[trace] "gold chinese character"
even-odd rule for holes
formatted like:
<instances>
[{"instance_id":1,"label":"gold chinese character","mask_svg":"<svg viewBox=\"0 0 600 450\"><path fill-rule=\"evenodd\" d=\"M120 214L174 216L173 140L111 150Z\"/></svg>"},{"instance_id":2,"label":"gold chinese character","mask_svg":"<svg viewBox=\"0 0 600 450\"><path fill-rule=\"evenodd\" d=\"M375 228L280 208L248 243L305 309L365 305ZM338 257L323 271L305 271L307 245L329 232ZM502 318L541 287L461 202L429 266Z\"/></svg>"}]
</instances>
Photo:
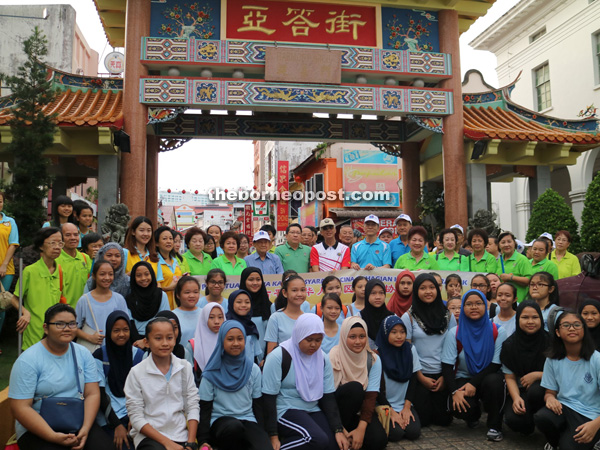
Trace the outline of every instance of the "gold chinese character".
<instances>
[{"instance_id":1,"label":"gold chinese character","mask_svg":"<svg viewBox=\"0 0 600 450\"><path fill-rule=\"evenodd\" d=\"M287 16L295 14L290 20L286 22L282 22L283 25L288 26L291 24L293 24L292 28L293 36L308 36L309 28L316 28L321 24L310 21L308 18L314 11L314 10L288 8Z\"/></svg>"},{"instance_id":2,"label":"gold chinese character","mask_svg":"<svg viewBox=\"0 0 600 450\"><path fill-rule=\"evenodd\" d=\"M276 30L267 28L262 26L267 19L267 15L261 11L267 11L268 7L244 5L241 9L250 10L248 14L244 16L243 24L247 26L241 27L237 29L238 32L251 31L259 31L269 35L273 34Z\"/></svg>"},{"instance_id":3,"label":"gold chinese character","mask_svg":"<svg viewBox=\"0 0 600 450\"><path fill-rule=\"evenodd\" d=\"M329 15L335 16L325 21L330 27L325 31L330 34L349 33L350 31L350 26L352 26L352 35L354 40L358 39L357 27L366 25L367 22L357 20L361 18L361 14L353 14L347 15L344 9L338 16L336 11L330 11Z\"/></svg>"}]
</instances>

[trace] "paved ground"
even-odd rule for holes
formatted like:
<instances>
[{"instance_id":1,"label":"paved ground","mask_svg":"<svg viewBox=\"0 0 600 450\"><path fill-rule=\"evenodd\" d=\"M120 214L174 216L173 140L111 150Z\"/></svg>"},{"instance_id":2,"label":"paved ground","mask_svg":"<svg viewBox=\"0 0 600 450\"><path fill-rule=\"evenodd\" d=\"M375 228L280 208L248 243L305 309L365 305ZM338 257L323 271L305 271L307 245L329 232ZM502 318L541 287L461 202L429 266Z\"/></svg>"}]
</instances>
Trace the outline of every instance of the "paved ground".
<instances>
[{"instance_id":1,"label":"paved ground","mask_svg":"<svg viewBox=\"0 0 600 450\"><path fill-rule=\"evenodd\" d=\"M468 429L464 421L455 419L451 426L447 427L432 426L423 429L421 437L415 441L404 441L388 444L387 450L427 450L432 449L489 450L506 450L510 449L529 450L541 450L546 442L543 436L538 432L526 437L511 431L505 426L504 433L504 440L500 442L491 442L486 440L485 415L481 425L476 429Z\"/></svg>"}]
</instances>

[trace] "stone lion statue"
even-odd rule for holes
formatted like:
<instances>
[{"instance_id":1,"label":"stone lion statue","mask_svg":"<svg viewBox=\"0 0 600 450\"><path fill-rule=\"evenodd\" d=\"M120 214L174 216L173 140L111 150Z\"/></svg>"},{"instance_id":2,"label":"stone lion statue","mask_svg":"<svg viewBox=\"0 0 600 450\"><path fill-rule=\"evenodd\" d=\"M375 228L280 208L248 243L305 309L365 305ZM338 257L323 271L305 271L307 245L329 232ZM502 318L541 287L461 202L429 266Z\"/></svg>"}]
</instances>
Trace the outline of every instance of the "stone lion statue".
<instances>
[{"instance_id":1,"label":"stone lion statue","mask_svg":"<svg viewBox=\"0 0 600 450\"><path fill-rule=\"evenodd\" d=\"M109 208L106 220L100 229L105 242L115 242L122 246L124 245L127 228L130 218L128 207L123 203L113 205Z\"/></svg>"}]
</instances>

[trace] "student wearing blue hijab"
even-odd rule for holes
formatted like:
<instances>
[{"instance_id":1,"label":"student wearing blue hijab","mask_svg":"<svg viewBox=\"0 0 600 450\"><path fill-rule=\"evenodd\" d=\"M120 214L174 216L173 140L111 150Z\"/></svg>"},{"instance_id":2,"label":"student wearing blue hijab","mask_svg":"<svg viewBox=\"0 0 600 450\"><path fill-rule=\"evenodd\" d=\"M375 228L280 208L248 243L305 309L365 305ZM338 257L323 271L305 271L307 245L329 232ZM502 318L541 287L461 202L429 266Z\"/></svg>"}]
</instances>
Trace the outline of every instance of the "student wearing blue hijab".
<instances>
[{"instance_id":1,"label":"student wearing blue hijab","mask_svg":"<svg viewBox=\"0 0 600 450\"><path fill-rule=\"evenodd\" d=\"M240 289L231 293L228 299L226 318L228 320L235 320L243 325L246 337L246 352L249 357L259 363L261 362L263 353L261 343L259 340L259 331L256 323L252 320L253 316L251 297L250 292Z\"/></svg>"},{"instance_id":2,"label":"student wearing blue hijab","mask_svg":"<svg viewBox=\"0 0 600 450\"><path fill-rule=\"evenodd\" d=\"M413 440L419 438L421 431L421 424L417 413L413 406L415 388L418 382L417 373L422 369L416 348L406 340L406 327L398 316L394 315L385 318L381 324L376 339L378 350L382 363L385 385L384 395L391 408L391 418L388 441L395 442L405 439Z\"/></svg>"},{"instance_id":3,"label":"student wearing blue hijab","mask_svg":"<svg viewBox=\"0 0 600 450\"><path fill-rule=\"evenodd\" d=\"M204 446L210 450L215 446L223 450L236 450L242 448L253 450L262 450L271 447L270 439L264 429L259 423L262 419L260 400L262 396L261 387L261 373L259 368L246 353L246 335L244 325L236 320L226 320L219 330L216 346L204 370L199 390L200 400L200 422L198 427L197 438L200 449Z\"/></svg>"},{"instance_id":4,"label":"student wearing blue hijab","mask_svg":"<svg viewBox=\"0 0 600 450\"><path fill-rule=\"evenodd\" d=\"M472 289L464 294L459 320L459 326L449 331L444 340L442 354L442 371L451 395L449 401L450 408L454 416L465 420L470 428L478 426L481 413L480 401L488 414L487 423L488 428L487 439L496 442L503 440L502 427L502 412L505 396L505 387L503 378L500 372L500 355L502 344L506 338L506 331L489 321L486 296L482 292Z\"/></svg>"}]
</instances>

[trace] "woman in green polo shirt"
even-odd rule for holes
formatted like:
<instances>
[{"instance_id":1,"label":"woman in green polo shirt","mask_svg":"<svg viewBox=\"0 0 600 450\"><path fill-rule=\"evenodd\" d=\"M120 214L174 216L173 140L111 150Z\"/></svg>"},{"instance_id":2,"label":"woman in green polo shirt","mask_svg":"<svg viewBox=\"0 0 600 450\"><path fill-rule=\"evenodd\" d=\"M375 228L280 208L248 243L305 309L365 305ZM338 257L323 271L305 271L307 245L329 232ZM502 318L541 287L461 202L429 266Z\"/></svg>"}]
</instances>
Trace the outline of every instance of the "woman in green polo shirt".
<instances>
[{"instance_id":1,"label":"woman in green polo shirt","mask_svg":"<svg viewBox=\"0 0 600 450\"><path fill-rule=\"evenodd\" d=\"M544 239L536 239L532 245L532 258L530 262L532 266L532 273L534 274L538 272L549 272L557 281L558 277L558 266L547 258L551 249L551 245L549 241Z\"/></svg>"},{"instance_id":2,"label":"woman in green polo shirt","mask_svg":"<svg viewBox=\"0 0 600 450\"><path fill-rule=\"evenodd\" d=\"M474 229L469 232L467 240L473 251L471 255L462 258L461 271L481 273L495 273L497 270L497 261L495 257L486 251L489 240L488 233L482 229Z\"/></svg>"},{"instance_id":3,"label":"woman in green polo shirt","mask_svg":"<svg viewBox=\"0 0 600 450\"><path fill-rule=\"evenodd\" d=\"M22 349L25 350L42 339L44 333L43 328L45 311L51 306L61 301L61 269L55 260L61 254L61 250L64 244L60 230L54 227L46 227L37 232L33 240L34 247L40 251L40 260L26 267L23 272L22 288L23 304L23 313L17 322L17 331L23 333L23 342ZM19 284L18 282L13 298L13 306L18 309L19 301Z\"/></svg>"},{"instance_id":4,"label":"woman in green polo shirt","mask_svg":"<svg viewBox=\"0 0 600 450\"><path fill-rule=\"evenodd\" d=\"M236 256L239 246L239 237L237 233L231 231L227 231L221 236L220 243L224 253L212 261L211 268L212 269L218 268L224 271L226 275L241 275L242 271L247 267L246 262L238 257Z\"/></svg>"},{"instance_id":5,"label":"woman in green polo shirt","mask_svg":"<svg viewBox=\"0 0 600 450\"><path fill-rule=\"evenodd\" d=\"M424 227L418 226L414 226L409 231L407 236L410 249L410 252L399 257L394 266L397 269L406 269L412 271L424 269L425 270L439 270L439 265L435 258L432 254L426 253L424 251L427 240L427 232Z\"/></svg>"},{"instance_id":6,"label":"woman in green polo shirt","mask_svg":"<svg viewBox=\"0 0 600 450\"><path fill-rule=\"evenodd\" d=\"M558 279L575 276L581 273L581 268L579 260L577 256L569 252L568 249L572 241L571 234L565 230L559 230L555 236L555 250L551 253L550 260L554 262L558 267Z\"/></svg>"},{"instance_id":7,"label":"woman in green polo shirt","mask_svg":"<svg viewBox=\"0 0 600 450\"><path fill-rule=\"evenodd\" d=\"M191 227L187 232L185 236L185 243L188 249L183 255L184 262L183 265L183 272L188 273L193 276L200 275L206 275L210 269L212 260L211 256L204 252L204 246L207 239L206 233L199 228L195 227Z\"/></svg>"},{"instance_id":8,"label":"woman in green polo shirt","mask_svg":"<svg viewBox=\"0 0 600 450\"><path fill-rule=\"evenodd\" d=\"M517 288L517 297L519 303L527 296L529 281L532 274L532 267L528 259L523 255L516 251L516 238L511 232L507 231L499 235L498 240L501 253L498 266L498 275L502 282L509 282Z\"/></svg>"},{"instance_id":9,"label":"woman in green polo shirt","mask_svg":"<svg viewBox=\"0 0 600 450\"><path fill-rule=\"evenodd\" d=\"M460 270L462 260L462 256L456 251L457 243L457 235L455 229L448 228L441 231L439 235L439 239L443 247L443 251L435 256L440 270L443 270L455 272Z\"/></svg>"}]
</instances>

